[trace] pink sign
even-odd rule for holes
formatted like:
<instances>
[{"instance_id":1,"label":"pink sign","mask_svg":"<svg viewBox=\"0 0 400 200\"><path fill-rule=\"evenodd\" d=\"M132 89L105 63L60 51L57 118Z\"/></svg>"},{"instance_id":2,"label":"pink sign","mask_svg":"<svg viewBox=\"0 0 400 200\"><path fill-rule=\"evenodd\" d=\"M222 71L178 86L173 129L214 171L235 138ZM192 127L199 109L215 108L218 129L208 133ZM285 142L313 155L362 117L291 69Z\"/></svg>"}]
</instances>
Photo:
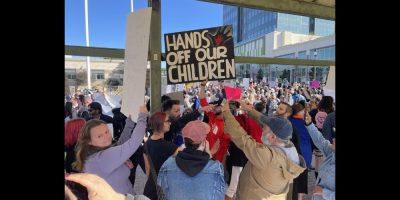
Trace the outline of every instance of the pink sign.
<instances>
[{"instance_id":1,"label":"pink sign","mask_svg":"<svg viewBox=\"0 0 400 200\"><path fill-rule=\"evenodd\" d=\"M226 95L227 100L233 100L240 99L241 97L241 89L239 88L231 88L233 87L224 86L224 88Z\"/></svg>"},{"instance_id":2,"label":"pink sign","mask_svg":"<svg viewBox=\"0 0 400 200\"><path fill-rule=\"evenodd\" d=\"M317 88L321 87L320 86L320 82L316 80L312 80L314 81L310 81L310 86L312 89Z\"/></svg>"}]
</instances>

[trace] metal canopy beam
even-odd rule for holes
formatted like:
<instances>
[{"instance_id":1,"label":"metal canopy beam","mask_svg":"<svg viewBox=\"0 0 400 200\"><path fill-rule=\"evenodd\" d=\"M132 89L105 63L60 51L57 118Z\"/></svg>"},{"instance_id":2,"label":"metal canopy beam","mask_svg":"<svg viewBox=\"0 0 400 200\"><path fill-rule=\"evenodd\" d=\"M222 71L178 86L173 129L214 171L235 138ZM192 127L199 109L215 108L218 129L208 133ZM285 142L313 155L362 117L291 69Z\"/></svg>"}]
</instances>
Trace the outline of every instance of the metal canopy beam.
<instances>
[{"instance_id":1,"label":"metal canopy beam","mask_svg":"<svg viewBox=\"0 0 400 200\"><path fill-rule=\"evenodd\" d=\"M273 64L294 65L315 66L335 66L335 61L327 60L313 60L301 59L283 58L279 58L259 57L251 57L235 56L235 63L241 63L262 64Z\"/></svg>"},{"instance_id":2,"label":"metal canopy beam","mask_svg":"<svg viewBox=\"0 0 400 200\"><path fill-rule=\"evenodd\" d=\"M65 45L65 55L85 56L98 57L104 57L119 58L124 59L124 49L109 48L91 47L79 46L75 46Z\"/></svg>"},{"instance_id":3,"label":"metal canopy beam","mask_svg":"<svg viewBox=\"0 0 400 200\"><path fill-rule=\"evenodd\" d=\"M333 2L329 4L325 3L318 4L318 1L311 1L311 2L296 0L197 0L201 1L220 4L231 5L250 8L265 10L273 11L292 14L307 16L325 19L331 20L335 20L335 7ZM332 4L334 6L327 6Z\"/></svg>"},{"instance_id":4,"label":"metal canopy beam","mask_svg":"<svg viewBox=\"0 0 400 200\"><path fill-rule=\"evenodd\" d=\"M294 65L317 66L336 66L335 61L327 60L311 60L303 59L281 58L257 57L253 57L235 56L235 63L240 63L263 64L273 64ZM95 47L73 46L65 45L65 55L85 56L100 57L104 57L117 58L124 59L124 49L102 48ZM165 61L165 55L163 52L161 56L161 61Z\"/></svg>"}]
</instances>

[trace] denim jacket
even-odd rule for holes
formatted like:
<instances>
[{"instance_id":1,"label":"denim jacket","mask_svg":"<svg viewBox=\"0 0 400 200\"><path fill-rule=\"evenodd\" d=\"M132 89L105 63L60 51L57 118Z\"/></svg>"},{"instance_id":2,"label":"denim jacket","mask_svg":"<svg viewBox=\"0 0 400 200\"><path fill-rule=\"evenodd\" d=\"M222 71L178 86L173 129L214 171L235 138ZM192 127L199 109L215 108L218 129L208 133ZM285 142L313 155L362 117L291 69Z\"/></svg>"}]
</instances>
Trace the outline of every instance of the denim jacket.
<instances>
[{"instance_id":1,"label":"denim jacket","mask_svg":"<svg viewBox=\"0 0 400 200\"><path fill-rule=\"evenodd\" d=\"M312 200L320 200L324 199L329 200L335 200L335 153L330 146L330 142L324 138L322 134L317 129L314 124L310 124L312 125L306 126L311 137L313 141L317 148L321 150L326 157L326 158L321 164L319 168L319 173L316 181L316 185L323 187L322 197L318 195L313 195Z\"/></svg>"},{"instance_id":2,"label":"denim jacket","mask_svg":"<svg viewBox=\"0 0 400 200\"><path fill-rule=\"evenodd\" d=\"M191 177L186 174L178 167L176 163L175 156L170 156L165 162L162 166L159 172L157 182L158 185L161 186L163 192L167 200L223 200L224 198L225 191L224 172L222 164L217 161L209 160L207 164L202 171L195 176Z\"/></svg>"}]
</instances>

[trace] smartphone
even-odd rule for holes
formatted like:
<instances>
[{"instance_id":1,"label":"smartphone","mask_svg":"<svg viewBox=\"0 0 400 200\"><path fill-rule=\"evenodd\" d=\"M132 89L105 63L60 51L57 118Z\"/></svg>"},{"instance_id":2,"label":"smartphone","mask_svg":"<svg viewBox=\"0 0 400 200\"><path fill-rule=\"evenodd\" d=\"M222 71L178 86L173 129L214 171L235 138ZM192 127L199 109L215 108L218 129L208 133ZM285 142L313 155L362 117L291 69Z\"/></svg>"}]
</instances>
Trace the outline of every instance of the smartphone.
<instances>
[{"instance_id":1,"label":"smartphone","mask_svg":"<svg viewBox=\"0 0 400 200\"><path fill-rule=\"evenodd\" d=\"M225 105L227 102L226 98L224 98L221 104L221 105Z\"/></svg>"},{"instance_id":2,"label":"smartphone","mask_svg":"<svg viewBox=\"0 0 400 200\"><path fill-rule=\"evenodd\" d=\"M67 186L77 198L79 200L88 200L88 192L86 188L80 184L72 181L65 180L65 183Z\"/></svg>"}]
</instances>

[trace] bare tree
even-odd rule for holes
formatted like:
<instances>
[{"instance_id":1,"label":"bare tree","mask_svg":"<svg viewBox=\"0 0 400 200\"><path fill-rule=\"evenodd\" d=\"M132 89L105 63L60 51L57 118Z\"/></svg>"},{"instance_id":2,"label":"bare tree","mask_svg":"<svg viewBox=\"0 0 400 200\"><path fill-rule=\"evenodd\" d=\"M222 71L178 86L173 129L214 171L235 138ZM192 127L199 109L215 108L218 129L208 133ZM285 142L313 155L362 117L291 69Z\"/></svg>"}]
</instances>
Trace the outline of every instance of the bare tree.
<instances>
[{"instance_id":1,"label":"bare tree","mask_svg":"<svg viewBox=\"0 0 400 200\"><path fill-rule=\"evenodd\" d=\"M78 71L77 69L76 76L76 85L79 86L86 85L87 83L87 72L85 70L79 69Z\"/></svg>"}]
</instances>

